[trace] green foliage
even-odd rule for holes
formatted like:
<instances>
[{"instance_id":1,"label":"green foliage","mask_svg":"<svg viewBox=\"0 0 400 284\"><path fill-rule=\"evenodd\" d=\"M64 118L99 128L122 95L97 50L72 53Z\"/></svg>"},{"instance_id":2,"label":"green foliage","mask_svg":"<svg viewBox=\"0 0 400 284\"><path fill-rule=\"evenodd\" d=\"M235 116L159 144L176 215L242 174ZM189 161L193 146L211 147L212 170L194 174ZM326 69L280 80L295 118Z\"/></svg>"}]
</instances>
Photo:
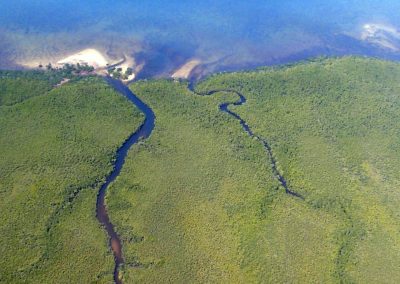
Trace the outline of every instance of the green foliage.
<instances>
[{"instance_id":1,"label":"green foliage","mask_svg":"<svg viewBox=\"0 0 400 284\"><path fill-rule=\"evenodd\" d=\"M198 90L234 89L243 93L248 99L246 105L229 108L246 120L254 132L270 142L279 167L292 189L305 197L304 201L285 194L273 176L268 158L260 143L246 135L237 121L232 117L219 111L218 106L221 102L237 100L233 94L222 93L209 97L199 97L189 92L183 84L166 81L141 81L132 85L132 89L153 108L157 117L156 127L150 139L143 142L131 151L121 175L110 189L107 199L112 219L122 237L126 263L123 272L125 282L152 283L255 283L363 283L372 281L379 283L399 283L400 222L398 218L400 150L399 120L400 110L400 66L394 63L352 57L339 59L320 59L301 64L249 72L229 73L212 76L198 86Z\"/></svg>"},{"instance_id":2,"label":"green foliage","mask_svg":"<svg viewBox=\"0 0 400 284\"><path fill-rule=\"evenodd\" d=\"M108 68L108 71L107 69L109 75L116 79L121 79L126 80L130 77L129 76L133 74L133 69L131 68L130 67L125 70L125 72L122 72L122 68L110 67L112 68Z\"/></svg>"},{"instance_id":3,"label":"green foliage","mask_svg":"<svg viewBox=\"0 0 400 284\"><path fill-rule=\"evenodd\" d=\"M121 269L125 283L399 283L400 223L399 219L400 157L400 67L397 63L349 57L339 59L319 59L294 65L261 69L256 71L220 74L212 76L198 85L197 90L203 92L218 89L234 89L246 95L247 104L229 107L245 119L254 133L270 142L279 169L292 189L304 196L302 200L286 194L273 175L269 158L259 141L248 136L235 118L218 110L219 103L238 100L234 93L222 92L206 97L192 94L185 84L168 80L139 81L132 85L133 91L155 111L156 126L150 138L135 145L129 153L121 174L111 186L106 199L112 221L121 237L126 264ZM77 79L56 89L51 88L64 77L55 71L30 73L0 73L0 157L0 243L0 282L66 282L111 282L113 257L107 250L105 236L94 217L95 197L99 184L111 167L112 157L118 146L143 120L133 107L96 78ZM19 89L26 90L32 84L32 93L28 95ZM27 80L16 83L22 75Z\"/></svg>"},{"instance_id":4,"label":"green foliage","mask_svg":"<svg viewBox=\"0 0 400 284\"><path fill-rule=\"evenodd\" d=\"M53 84L60 81L50 78L62 76L56 71L51 72L1 72L0 81L0 157L0 256L0 283L78 283L101 282L106 283L112 281L113 257L107 246L107 237L95 218L96 195L100 184L111 170L113 157L117 149L123 142L140 124L143 119L141 114L125 98L118 94L99 78L92 77L82 78L53 89Z\"/></svg>"},{"instance_id":5,"label":"green foliage","mask_svg":"<svg viewBox=\"0 0 400 284\"><path fill-rule=\"evenodd\" d=\"M33 71L29 72L17 71L8 71L0 70L0 106L7 105L9 106L24 101L24 100L35 96L42 95L49 91L64 78L62 72L55 72Z\"/></svg>"},{"instance_id":6,"label":"green foliage","mask_svg":"<svg viewBox=\"0 0 400 284\"><path fill-rule=\"evenodd\" d=\"M94 71L94 67L89 65L86 63L82 64L78 63L76 65L66 63L68 64L64 64L62 68L58 69L59 72L63 72L66 74L74 74L89 73Z\"/></svg>"},{"instance_id":7,"label":"green foliage","mask_svg":"<svg viewBox=\"0 0 400 284\"><path fill-rule=\"evenodd\" d=\"M14 71L0 70L0 78L1 82L0 87L0 106L5 105L9 106L24 101L25 99L44 94L52 89L64 79L68 79L74 81L80 81L83 77L75 76L78 74L85 73L89 73L93 71L93 67L86 64L82 65L78 64L78 65L65 64L62 68L55 69L50 66L47 71L39 70L27 72L21 71Z\"/></svg>"},{"instance_id":8,"label":"green foliage","mask_svg":"<svg viewBox=\"0 0 400 284\"><path fill-rule=\"evenodd\" d=\"M278 183L273 177L267 155L259 142L249 138L235 119L219 111L218 104L224 101L236 101L236 97L230 94L223 93L210 97L195 96L187 90L185 85L166 81L137 82L131 88L154 109L157 119L156 127L151 137L132 150L121 175L110 190L107 200L112 219L122 237L124 251L127 263L124 268L124 277L127 283L136 282L144 283L227 282L248 282L273 281L290 282L298 279L323 280L331 279L327 271L333 272L334 268L326 259L335 252L335 241L333 236L335 220L323 212L313 212L298 200L288 196L279 188ZM296 245L303 241L304 236L308 237L310 246L306 252ZM307 270L296 262L300 259L304 262L312 258L313 265ZM293 267L292 277L285 273L287 266ZM282 235L284 228L291 234ZM323 227L324 234L316 234ZM293 254L296 258L286 259ZM134 242L130 236L137 236Z\"/></svg>"},{"instance_id":9,"label":"green foliage","mask_svg":"<svg viewBox=\"0 0 400 284\"><path fill-rule=\"evenodd\" d=\"M398 252L400 248L400 240L398 215L399 187L400 175L396 169L400 166L399 152L400 148L399 122L400 108L400 66L394 63L370 59L348 57L340 59L320 59L280 68L267 68L258 72L224 74L211 77L198 87L203 90L215 88L228 88L240 91L249 99L245 106L234 108L253 128L258 135L269 138L280 166L291 187L305 196L308 207L315 211L324 211L335 219L338 224L335 235L337 246L337 253L331 257L336 266L334 274L337 281L363 283L367 281L381 283L397 283L400 279L399 270L395 268L400 259Z\"/></svg>"}]
</instances>

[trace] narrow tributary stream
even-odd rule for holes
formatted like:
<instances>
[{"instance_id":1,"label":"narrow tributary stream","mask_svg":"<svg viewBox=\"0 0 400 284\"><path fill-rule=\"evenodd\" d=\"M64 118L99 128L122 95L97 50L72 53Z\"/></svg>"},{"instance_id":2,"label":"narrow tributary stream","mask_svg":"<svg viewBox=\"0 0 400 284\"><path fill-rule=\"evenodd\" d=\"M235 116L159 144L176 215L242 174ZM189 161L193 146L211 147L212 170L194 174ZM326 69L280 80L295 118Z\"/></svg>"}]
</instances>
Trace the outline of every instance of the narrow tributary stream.
<instances>
[{"instance_id":1,"label":"narrow tributary stream","mask_svg":"<svg viewBox=\"0 0 400 284\"><path fill-rule=\"evenodd\" d=\"M239 121L241 125L244 130L249 136L258 140L263 146L265 150L269 157L271 163L271 167L274 175L278 180L280 184L284 189L286 193L297 198L304 199L302 195L290 189L286 180L279 170L277 166L277 161L274 155L271 147L267 140L255 134L245 120L236 113L230 110L229 107L230 105L237 106L243 105L246 101L246 97L242 94L236 90L226 89L212 90L205 93L200 93L196 91L194 86L194 82L190 82L188 87L190 91L197 95L206 96L210 96L217 93L223 92L236 94L239 98L238 100L232 103L230 102L225 102L220 104L219 107L220 110L230 115Z\"/></svg>"}]
</instances>

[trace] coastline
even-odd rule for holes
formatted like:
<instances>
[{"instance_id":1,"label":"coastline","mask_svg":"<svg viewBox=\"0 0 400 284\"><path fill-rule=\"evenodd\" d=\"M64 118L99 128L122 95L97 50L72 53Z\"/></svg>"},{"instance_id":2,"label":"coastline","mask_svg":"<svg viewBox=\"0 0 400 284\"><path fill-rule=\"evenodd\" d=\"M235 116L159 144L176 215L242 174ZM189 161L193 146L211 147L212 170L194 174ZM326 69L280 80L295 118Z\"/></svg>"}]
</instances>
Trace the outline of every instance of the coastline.
<instances>
[{"instance_id":1,"label":"coastline","mask_svg":"<svg viewBox=\"0 0 400 284\"><path fill-rule=\"evenodd\" d=\"M35 60L19 63L18 64L27 69L39 70L44 68L49 69L53 68L60 69L70 66L74 66L76 67L83 66L90 67L92 70L88 72L85 71L86 74L95 74L106 77L107 76L115 77L125 83L131 82L136 78L136 74L143 68L144 64L138 65L137 66L134 58L126 55L123 56L123 58L115 59L108 56L103 52L95 48L87 48L80 51L60 57ZM123 73L125 76L120 77ZM117 73L113 72L117 70Z\"/></svg>"}]
</instances>

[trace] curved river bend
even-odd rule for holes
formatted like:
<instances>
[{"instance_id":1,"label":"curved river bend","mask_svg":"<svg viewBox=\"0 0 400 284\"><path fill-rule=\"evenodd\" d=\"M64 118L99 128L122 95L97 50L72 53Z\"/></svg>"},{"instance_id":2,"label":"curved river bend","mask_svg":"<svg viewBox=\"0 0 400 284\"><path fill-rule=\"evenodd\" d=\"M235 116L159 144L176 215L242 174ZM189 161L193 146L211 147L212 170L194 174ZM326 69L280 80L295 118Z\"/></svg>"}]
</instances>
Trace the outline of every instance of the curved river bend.
<instances>
[{"instance_id":1,"label":"curved river bend","mask_svg":"<svg viewBox=\"0 0 400 284\"><path fill-rule=\"evenodd\" d=\"M124 262L121 245L121 241L112 224L109 217L105 203L105 197L108 188L113 181L118 177L125 162L126 157L130 148L140 140L148 138L154 129L155 121L155 115L151 108L144 103L137 97L132 92L129 88L120 81L107 77L106 78L107 83L115 89L115 90L123 95L141 111L145 114L145 119L142 125L132 134L129 137L117 151L113 170L106 178L100 189L97 197L96 210L96 216L98 220L104 227L108 234L111 248L114 255L115 262L114 275L114 279L115 283L120 284L123 282L119 278L119 267Z\"/></svg>"},{"instance_id":2,"label":"curved river bend","mask_svg":"<svg viewBox=\"0 0 400 284\"><path fill-rule=\"evenodd\" d=\"M144 103L137 97L132 92L128 87L118 80L106 76L106 81L118 92L125 96L129 100L145 114L145 120L141 126L131 135L117 151L116 158L113 170L106 178L99 191L97 198L96 208L97 218L106 230L109 237L111 248L115 258L114 279L115 283L121 284L122 280L119 277L119 269L124 260L122 253L122 248L121 241L110 220L105 203L105 196L110 185L119 175L125 162L126 157L130 148L140 140L148 138L151 134L155 125L155 115L151 108ZM240 98L233 103L227 102L219 104L219 109L237 119L246 133L251 137L255 138L262 144L270 159L273 173L287 194L301 199L305 199L301 195L290 189L286 180L278 169L276 159L273 154L272 149L267 140L255 134L245 120L241 118L238 114L229 109L229 105L238 106L243 105L246 101L246 97L237 91L228 89L213 90L203 94L199 93L194 90L193 81L189 85L189 90L198 95L206 96L215 94L221 92L234 93Z\"/></svg>"},{"instance_id":3,"label":"curved river bend","mask_svg":"<svg viewBox=\"0 0 400 284\"><path fill-rule=\"evenodd\" d=\"M277 166L277 161L274 155L271 147L267 140L255 134L245 120L241 116L234 112L229 109L229 105L238 106L243 105L246 101L246 97L238 91L229 89L222 89L212 90L205 93L200 93L196 91L194 86L194 82L189 82L188 89L192 92L197 95L206 96L210 96L217 93L221 92L230 93L236 94L239 98L238 100L232 103L228 102L221 103L219 106L220 111L224 112L230 115L239 121L243 129L249 136L258 140L263 146L271 162L271 167L274 175L278 180L280 184L284 189L286 193L297 198L304 200L304 197L298 193L292 190L288 185L286 180L283 175L279 170Z\"/></svg>"}]
</instances>

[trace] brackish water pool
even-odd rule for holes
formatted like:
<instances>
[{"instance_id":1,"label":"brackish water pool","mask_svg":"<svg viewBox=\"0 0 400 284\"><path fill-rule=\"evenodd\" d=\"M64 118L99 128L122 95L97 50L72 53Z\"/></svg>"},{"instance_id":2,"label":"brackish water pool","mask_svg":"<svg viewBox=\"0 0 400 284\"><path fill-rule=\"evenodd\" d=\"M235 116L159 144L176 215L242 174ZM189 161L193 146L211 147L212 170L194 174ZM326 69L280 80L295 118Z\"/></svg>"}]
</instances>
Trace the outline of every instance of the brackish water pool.
<instances>
[{"instance_id":1,"label":"brackish water pool","mask_svg":"<svg viewBox=\"0 0 400 284\"><path fill-rule=\"evenodd\" d=\"M137 65L144 65L138 77L167 76L187 61L194 58L198 59L203 63L194 71L194 77L222 70L235 70L265 65L285 63L322 55L341 55L352 54L373 56L396 60L400 59L400 19L397 14L400 9L400 0L340 0L310 1L294 0L272 1L260 0L240 1L214 0L192 1L154 1L124 0L115 1L103 0L70 1L50 0L16 0L10 1L0 0L0 68L18 68L25 63L38 58L44 61L86 48L98 48L109 56L116 58L126 54L135 58Z\"/></svg>"}]
</instances>

